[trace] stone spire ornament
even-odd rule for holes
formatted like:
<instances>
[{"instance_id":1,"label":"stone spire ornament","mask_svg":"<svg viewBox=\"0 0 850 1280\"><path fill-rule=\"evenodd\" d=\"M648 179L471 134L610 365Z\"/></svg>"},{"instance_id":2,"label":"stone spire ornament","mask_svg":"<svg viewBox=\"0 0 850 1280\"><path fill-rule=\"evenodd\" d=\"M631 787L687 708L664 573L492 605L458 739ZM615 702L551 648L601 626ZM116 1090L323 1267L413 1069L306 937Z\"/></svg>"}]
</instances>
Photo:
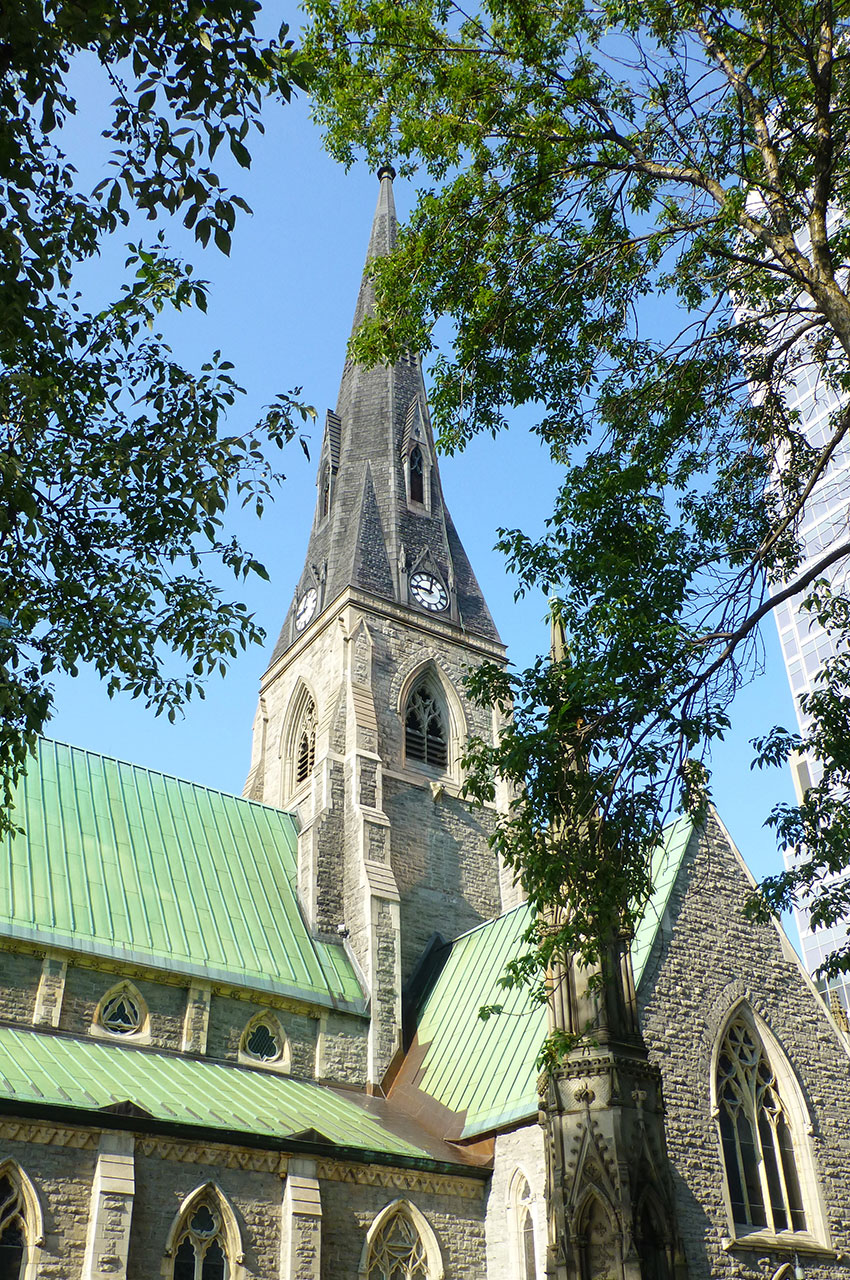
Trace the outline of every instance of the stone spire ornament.
<instances>
[{"instance_id":1,"label":"stone spire ornament","mask_svg":"<svg viewBox=\"0 0 850 1280\"><path fill-rule=\"evenodd\" d=\"M565 1035L572 1046L541 1079L540 1120L545 1132L547 1168L547 1207L549 1232L546 1280L687 1280L688 1274L676 1225L673 1191L665 1141L660 1071L649 1059L641 1032L630 950L630 938L621 934L602 942L598 965L588 970L566 954L552 963L548 977L550 1033ZM563 629L553 616L551 654L554 662L567 660ZM575 757L575 742L567 742L564 753ZM556 910L550 925L556 930L562 919Z\"/></svg>"}]
</instances>

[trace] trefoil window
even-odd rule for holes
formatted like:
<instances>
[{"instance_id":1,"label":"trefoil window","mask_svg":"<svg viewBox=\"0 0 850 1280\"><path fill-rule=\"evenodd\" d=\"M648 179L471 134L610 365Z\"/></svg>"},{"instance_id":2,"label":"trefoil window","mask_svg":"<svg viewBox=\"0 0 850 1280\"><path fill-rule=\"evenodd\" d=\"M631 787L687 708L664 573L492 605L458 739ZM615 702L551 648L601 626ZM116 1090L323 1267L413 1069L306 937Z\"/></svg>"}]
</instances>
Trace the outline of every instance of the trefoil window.
<instances>
[{"instance_id":1,"label":"trefoil window","mask_svg":"<svg viewBox=\"0 0 850 1280\"><path fill-rule=\"evenodd\" d=\"M734 1224L743 1233L764 1230L774 1233L807 1230L789 1120L773 1071L758 1034L748 1020L739 1014L729 1025L719 1052L717 1071L717 1093L718 1115L726 1176Z\"/></svg>"},{"instance_id":2,"label":"trefoil window","mask_svg":"<svg viewBox=\"0 0 850 1280\"><path fill-rule=\"evenodd\" d=\"M446 722L445 713L428 683L421 683L411 692L405 716L405 748L407 760L420 762L443 769L447 766L448 754Z\"/></svg>"},{"instance_id":3,"label":"trefoil window","mask_svg":"<svg viewBox=\"0 0 850 1280\"><path fill-rule=\"evenodd\" d=\"M244 1045L244 1051L247 1055L260 1061L274 1061L280 1057L282 1048L280 1036L276 1028L266 1021L260 1021L253 1024L245 1034Z\"/></svg>"}]
</instances>

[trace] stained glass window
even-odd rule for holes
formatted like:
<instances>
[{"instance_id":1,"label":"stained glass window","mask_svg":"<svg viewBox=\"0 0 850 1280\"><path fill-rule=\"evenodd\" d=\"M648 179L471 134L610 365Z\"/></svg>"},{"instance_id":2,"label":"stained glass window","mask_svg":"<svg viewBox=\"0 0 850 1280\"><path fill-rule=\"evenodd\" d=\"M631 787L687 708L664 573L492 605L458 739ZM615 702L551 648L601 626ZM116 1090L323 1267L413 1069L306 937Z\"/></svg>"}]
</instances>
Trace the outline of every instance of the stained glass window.
<instances>
[{"instance_id":1,"label":"stained glass window","mask_svg":"<svg viewBox=\"0 0 850 1280\"><path fill-rule=\"evenodd\" d=\"M227 1280L229 1272L222 1237L222 1226L220 1216L216 1209L208 1203L203 1203L193 1211L185 1228L179 1237L174 1257L173 1280Z\"/></svg>"},{"instance_id":2,"label":"stained glass window","mask_svg":"<svg viewBox=\"0 0 850 1280\"><path fill-rule=\"evenodd\" d=\"M806 1230L806 1222L788 1118L777 1085L774 1073L757 1032L742 1015L731 1022L724 1038L718 1059L717 1090L720 1129L727 1182L735 1226L744 1231L767 1230L773 1233L789 1230Z\"/></svg>"},{"instance_id":3,"label":"stained glass window","mask_svg":"<svg viewBox=\"0 0 850 1280\"><path fill-rule=\"evenodd\" d=\"M25 1209L20 1189L7 1173L0 1177L0 1280L18 1280L22 1277L26 1245L25 1226Z\"/></svg>"},{"instance_id":4,"label":"stained glass window","mask_svg":"<svg viewBox=\"0 0 850 1280\"><path fill-rule=\"evenodd\" d=\"M368 1280L428 1280L429 1276L425 1246L415 1226L403 1210L399 1210L387 1219L375 1236L371 1243L367 1273Z\"/></svg>"},{"instance_id":5,"label":"stained glass window","mask_svg":"<svg viewBox=\"0 0 850 1280\"><path fill-rule=\"evenodd\" d=\"M105 1029L117 1035L129 1035L141 1030L144 1019L143 1011L138 1002L125 990L120 990L106 1000L101 1011L100 1022Z\"/></svg>"}]
</instances>

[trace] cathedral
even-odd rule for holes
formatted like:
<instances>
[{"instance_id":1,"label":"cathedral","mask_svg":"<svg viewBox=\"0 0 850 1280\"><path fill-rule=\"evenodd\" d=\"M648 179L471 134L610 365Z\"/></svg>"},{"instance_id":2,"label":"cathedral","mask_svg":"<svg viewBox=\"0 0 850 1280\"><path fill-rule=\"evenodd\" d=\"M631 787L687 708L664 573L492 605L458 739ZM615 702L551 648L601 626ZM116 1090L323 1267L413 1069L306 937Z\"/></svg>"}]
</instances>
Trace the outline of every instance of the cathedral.
<instances>
[{"instance_id":1,"label":"cathedral","mask_svg":"<svg viewBox=\"0 0 850 1280\"><path fill-rule=\"evenodd\" d=\"M498 978L522 946L530 909L488 845L497 812L464 799L461 758L469 735L491 738L499 724L466 696L463 673L480 662L505 662L505 650L443 498L420 360L412 353L388 368L345 363L336 410L327 412L308 549L259 693L249 777L241 797L45 739L16 791L15 830L0 854L0 1280L831 1280L850 1275L850 1032L841 1012L827 1010L778 925L750 926L742 909L752 878L716 813L701 830L683 818L670 824L653 863L654 892L634 938L611 956L597 985L565 963L548 1011L522 990L502 991ZM548 1020L597 1029L546 1078L535 1065ZM391 250L396 232L391 169L383 169L366 262ZM355 328L373 303L368 273L356 301ZM478 1010L498 1002L504 1011L483 1021Z\"/></svg>"}]
</instances>

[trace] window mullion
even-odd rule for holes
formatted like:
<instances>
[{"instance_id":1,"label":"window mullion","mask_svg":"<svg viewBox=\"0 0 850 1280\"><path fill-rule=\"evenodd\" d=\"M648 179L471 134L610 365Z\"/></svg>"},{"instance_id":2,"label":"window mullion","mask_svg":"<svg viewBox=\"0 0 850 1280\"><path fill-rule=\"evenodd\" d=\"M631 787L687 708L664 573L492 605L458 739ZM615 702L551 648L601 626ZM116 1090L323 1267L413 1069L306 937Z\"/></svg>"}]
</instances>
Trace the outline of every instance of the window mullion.
<instances>
[{"instance_id":1,"label":"window mullion","mask_svg":"<svg viewBox=\"0 0 850 1280\"><path fill-rule=\"evenodd\" d=\"M772 1199L767 1174L767 1169L759 1119L759 1111L757 1107L753 1132L758 1156L757 1167L759 1181L762 1191L762 1197L767 1224L767 1228L772 1234L776 1233ZM761 1110L764 1115L765 1111L763 1104ZM767 1116L768 1123L771 1117Z\"/></svg>"},{"instance_id":2,"label":"window mullion","mask_svg":"<svg viewBox=\"0 0 850 1280\"><path fill-rule=\"evenodd\" d=\"M733 1130L735 1141L735 1147L742 1193L747 1221L750 1225L754 1225L753 1215L749 1197L745 1162L741 1148L740 1137L737 1115L733 1115ZM745 1109L742 1105L740 1109L746 1115Z\"/></svg>"},{"instance_id":3,"label":"window mullion","mask_svg":"<svg viewBox=\"0 0 850 1280\"><path fill-rule=\"evenodd\" d=\"M776 1164L781 1187L788 1228L793 1230L792 1204L787 1183L783 1156L778 1129L778 1120L783 1112L779 1111L774 1119L773 1114L769 1117L773 1135Z\"/></svg>"}]
</instances>

